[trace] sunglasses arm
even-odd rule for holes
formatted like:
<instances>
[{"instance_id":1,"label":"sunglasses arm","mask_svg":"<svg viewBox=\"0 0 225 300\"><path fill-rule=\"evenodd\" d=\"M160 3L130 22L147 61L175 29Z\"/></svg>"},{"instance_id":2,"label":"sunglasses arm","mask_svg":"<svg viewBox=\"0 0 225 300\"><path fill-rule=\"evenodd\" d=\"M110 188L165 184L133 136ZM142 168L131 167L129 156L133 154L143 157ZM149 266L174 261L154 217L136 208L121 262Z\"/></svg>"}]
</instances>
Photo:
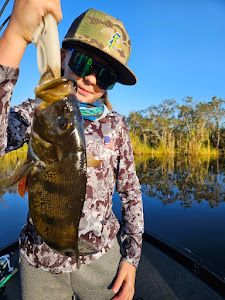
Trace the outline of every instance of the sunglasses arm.
<instances>
[{"instance_id":1,"label":"sunglasses arm","mask_svg":"<svg viewBox=\"0 0 225 300\"><path fill-rule=\"evenodd\" d=\"M40 75L43 75L46 71L50 69L55 79L61 77L61 68L60 47L58 31L57 22L51 14L47 14L43 19L41 23L37 28L34 33L32 39L32 43L36 44L37 50L37 62Z\"/></svg>"}]
</instances>

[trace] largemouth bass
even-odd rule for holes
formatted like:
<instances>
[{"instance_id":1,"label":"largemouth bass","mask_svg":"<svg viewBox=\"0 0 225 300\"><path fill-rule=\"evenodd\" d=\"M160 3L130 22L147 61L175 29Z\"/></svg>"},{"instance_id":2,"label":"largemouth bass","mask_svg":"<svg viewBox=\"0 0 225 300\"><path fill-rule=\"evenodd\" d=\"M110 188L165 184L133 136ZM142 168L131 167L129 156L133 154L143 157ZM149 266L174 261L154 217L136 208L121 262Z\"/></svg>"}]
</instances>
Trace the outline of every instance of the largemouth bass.
<instances>
[{"instance_id":1,"label":"largemouth bass","mask_svg":"<svg viewBox=\"0 0 225 300\"><path fill-rule=\"evenodd\" d=\"M73 96L70 96L65 99L55 102L44 109L36 109L34 117L33 130L28 155L30 161L34 162L35 166L28 175L27 179L27 183L29 195L29 211L37 231L49 246L63 254L71 256L78 255L78 227L81 213L86 192L86 162L85 143L81 116L76 102Z\"/></svg>"},{"instance_id":2,"label":"largemouth bass","mask_svg":"<svg viewBox=\"0 0 225 300\"><path fill-rule=\"evenodd\" d=\"M76 256L78 262L79 255L95 253L98 250L83 241L78 241L78 227L86 192L86 176L87 160L83 122L76 98L71 94L65 96L68 92L68 86L65 87L66 93L62 93L63 88L56 85L57 80L54 80L46 85L42 86L37 94L38 98L46 97L47 101L42 102L34 111L33 126L28 148L27 161L21 166L5 181L5 185L11 185L20 180L19 189L28 189L29 212L37 232L49 246L64 255L71 256ZM58 80L58 85L72 85L69 81L62 78ZM100 162L88 157L89 165L94 167ZM59 96L63 98L58 100Z\"/></svg>"}]
</instances>

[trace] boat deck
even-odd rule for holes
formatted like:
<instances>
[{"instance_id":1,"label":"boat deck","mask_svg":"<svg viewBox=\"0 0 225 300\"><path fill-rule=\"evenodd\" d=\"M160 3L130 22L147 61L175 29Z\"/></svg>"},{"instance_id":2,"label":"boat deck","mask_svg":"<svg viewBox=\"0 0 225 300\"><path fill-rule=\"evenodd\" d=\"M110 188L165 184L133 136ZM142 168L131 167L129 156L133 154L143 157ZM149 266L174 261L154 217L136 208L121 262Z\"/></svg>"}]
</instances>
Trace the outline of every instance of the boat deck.
<instances>
[{"instance_id":1,"label":"boat deck","mask_svg":"<svg viewBox=\"0 0 225 300\"><path fill-rule=\"evenodd\" d=\"M157 300L161 299L172 300L180 299L185 300L214 300L225 299L202 281L180 264L164 253L147 242L145 241L143 245L143 250L140 265L137 274L135 299L138 300L144 299L145 300Z\"/></svg>"},{"instance_id":2,"label":"boat deck","mask_svg":"<svg viewBox=\"0 0 225 300\"><path fill-rule=\"evenodd\" d=\"M180 299L185 300L216 300L225 299L225 297L221 296L214 290L177 262L157 248L144 240L142 256L137 274L135 300L157 300L161 299L172 300ZM0 297L1 300L21 300L20 291L20 283L19 272L17 272L10 280L4 292ZM18 256L14 258L17 260Z\"/></svg>"}]
</instances>

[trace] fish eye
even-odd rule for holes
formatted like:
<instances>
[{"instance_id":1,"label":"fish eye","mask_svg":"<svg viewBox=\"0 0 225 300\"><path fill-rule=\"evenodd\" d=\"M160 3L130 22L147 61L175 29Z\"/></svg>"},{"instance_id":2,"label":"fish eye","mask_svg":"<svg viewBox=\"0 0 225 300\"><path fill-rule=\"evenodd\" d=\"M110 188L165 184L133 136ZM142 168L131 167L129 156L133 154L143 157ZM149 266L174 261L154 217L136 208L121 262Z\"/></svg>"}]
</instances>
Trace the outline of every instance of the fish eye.
<instances>
[{"instance_id":1,"label":"fish eye","mask_svg":"<svg viewBox=\"0 0 225 300\"><path fill-rule=\"evenodd\" d=\"M62 117L60 118L59 119L59 127L63 130L64 130L68 127L69 123L67 118Z\"/></svg>"}]
</instances>

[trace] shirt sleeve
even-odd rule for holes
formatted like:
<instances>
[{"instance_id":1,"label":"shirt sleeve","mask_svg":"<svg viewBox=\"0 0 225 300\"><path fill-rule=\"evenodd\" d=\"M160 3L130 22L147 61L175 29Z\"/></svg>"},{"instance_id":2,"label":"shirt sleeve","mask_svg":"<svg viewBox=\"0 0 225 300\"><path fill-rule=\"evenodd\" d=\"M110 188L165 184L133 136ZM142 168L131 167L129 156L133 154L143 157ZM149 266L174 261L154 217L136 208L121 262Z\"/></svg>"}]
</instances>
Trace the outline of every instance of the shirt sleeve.
<instances>
[{"instance_id":1,"label":"shirt sleeve","mask_svg":"<svg viewBox=\"0 0 225 300\"><path fill-rule=\"evenodd\" d=\"M34 100L29 99L25 101L21 104L17 106L10 108L10 101L14 87L17 81L19 73L19 69L0 65L0 156L1 156L10 151L18 148L22 146L29 138L30 133L31 129L32 117L32 113L34 105Z\"/></svg>"},{"instance_id":2,"label":"shirt sleeve","mask_svg":"<svg viewBox=\"0 0 225 300\"><path fill-rule=\"evenodd\" d=\"M123 259L134 265L137 269L141 254L142 242L142 236L144 229L143 212L142 197L140 185L139 181L137 177L134 163L134 159L133 152L129 135L127 127L124 118L122 122L122 127L120 135L119 148L120 153L117 176L117 191L120 195L122 206L122 217L121 238L123 255Z\"/></svg>"}]
</instances>

